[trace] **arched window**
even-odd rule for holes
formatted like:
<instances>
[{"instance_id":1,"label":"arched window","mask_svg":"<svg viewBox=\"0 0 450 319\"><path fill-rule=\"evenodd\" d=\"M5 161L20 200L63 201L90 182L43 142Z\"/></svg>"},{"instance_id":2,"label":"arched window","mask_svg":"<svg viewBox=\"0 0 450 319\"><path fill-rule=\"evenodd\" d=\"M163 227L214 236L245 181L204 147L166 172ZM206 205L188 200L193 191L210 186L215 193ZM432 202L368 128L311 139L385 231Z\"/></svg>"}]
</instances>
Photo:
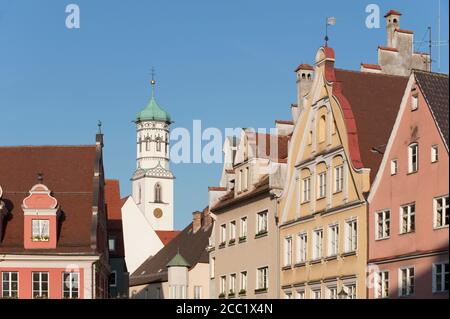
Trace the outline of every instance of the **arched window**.
<instances>
[{"instance_id":1,"label":"arched window","mask_svg":"<svg viewBox=\"0 0 450 319\"><path fill-rule=\"evenodd\" d=\"M145 141L146 147L146 151L149 151L150 149L150 137L147 136Z\"/></svg>"},{"instance_id":2,"label":"arched window","mask_svg":"<svg viewBox=\"0 0 450 319\"><path fill-rule=\"evenodd\" d=\"M159 153L161 150L161 139L159 135L156 140L156 149Z\"/></svg>"},{"instance_id":3,"label":"arched window","mask_svg":"<svg viewBox=\"0 0 450 319\"><path fill-rule=\"evenodd\" d=\"M161 203L162 201L162 189L160 184L158 182L155 186L155 202L157 203Z\"/></svg>"},{"instance_id":4,"label":"arched window","mask_svg":"<svg viewBox=\"0 0 450 319\"><path fill-rule=\"evenodd\" d=\"M139 147L139 152L142 152L142 140L140 136L138 141Z\"/></svg>"},{"instance_id":5,"label":"arched window","mask_svg":"<svg viewBox=\"0 0 450 319\"><path fill-rule=\"evenodd\" d=\"M326 139L326 115L322 115L320 118L319 123L319 143L324 142Z\"/></svg>"}]
</instances>

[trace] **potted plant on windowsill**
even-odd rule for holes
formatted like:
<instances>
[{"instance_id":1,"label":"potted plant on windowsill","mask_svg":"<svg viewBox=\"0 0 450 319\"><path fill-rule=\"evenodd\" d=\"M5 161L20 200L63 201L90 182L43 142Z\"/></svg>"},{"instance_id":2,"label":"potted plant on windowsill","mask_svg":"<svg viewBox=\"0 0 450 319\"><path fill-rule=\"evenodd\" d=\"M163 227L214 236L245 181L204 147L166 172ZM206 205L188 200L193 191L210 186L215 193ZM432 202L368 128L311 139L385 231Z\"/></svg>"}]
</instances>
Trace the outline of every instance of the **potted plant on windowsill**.
<instances>
[{"instance_id":1,"label":"potted plant on windowsill","mask_svg":"<svg viewBox=\"0 0 450 319\"><path fill-rule=\"evenodd\" d=\"M219 295L219 299L224 299L225 297L225 293L220 293Z\"/></svg>"},{"instance_id":2,"label":"potted plant on windowsill","mask_svg":"<svg viewBox=\"0 0 450 319\"><path fill-rule=\"evenodd\" d=\"M239 242L243 242L246 241L247 237L248 236L242 236L240 237L239 238Z\"/></svg>"},{"instance_id":3,"label":"potted plant on windowsill","mask_svg":"<svg viewBox=\"0 0 450 319\"><path fill-rule=\"evenodd\" d=\"M245 289L241 289L239 292L240 297L241 296L246 295L246 290Z\"/></svg>"},{"instance_id":4,"label":"potted plant on windowsill","mask_svg":"<svg viewBox=\"0 0 450 319\"><path fill-rule=\"evenodd\" d=\"M234 238L229 240L229 245L234 245L235 243L235 239Z\"/></svg>"},{"instance_id":5,"label":"potted plant on windowsill","mask_svg":"<svg viewBox=\"0 0 450 319\"><path fill-rule=\"evenodd\" d=\"M219 244L219 248L224 248L226 246L226 242L222 242Z\"/></svg>"},{"instance_id":6,"label":"potted plant on windowsill","mask_svg":"<svg viewBox=\"0 0 450 319\"><path fill-rule=\"evenodd\" d=\"M255 236L256 237L261 237L267 235L268 231L266 230L262 230L258 232Z\"/></svg>"},{"instance_id":7,"label":"potted plant on windowsill","mask_svg":"<svg viewBox=\"0 0 450 319\"><path fill-rule=\"evenodd\" d=\"M235 295L235 293L231 288L228 295L229 298L233 298Z\"/></svg>"}]
</instances>

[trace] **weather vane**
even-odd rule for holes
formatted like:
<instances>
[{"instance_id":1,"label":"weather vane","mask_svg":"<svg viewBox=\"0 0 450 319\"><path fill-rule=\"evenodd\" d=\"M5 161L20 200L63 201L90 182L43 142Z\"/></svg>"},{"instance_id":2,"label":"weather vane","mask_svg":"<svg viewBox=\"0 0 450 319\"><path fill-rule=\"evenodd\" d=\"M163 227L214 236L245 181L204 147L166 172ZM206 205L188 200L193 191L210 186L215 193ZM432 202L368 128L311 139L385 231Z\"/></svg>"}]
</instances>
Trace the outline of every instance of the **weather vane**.
<instances>
[{"instance_id":1,"label":"weather vane","mask_svg":"<svg viewBox=\"0 0 450 319\"><path fill-rule=\"evenodd\" d=\"M332 26L336 24L336 18L334 17L327 17L326 22L326 29L325 42L325 46L328 46L329 37L328 36L328 26Z\"/></svg>"},{"instance_id":2,"label":"weather vane","mask_svg":"<svg viewBox=\"0 0 450 319\"><path fill-rule=\"evenodd\" d=\"M99 119L97 124L98 128L98 134L102 134L102 123Z\"/></svg>"}]
</instances>

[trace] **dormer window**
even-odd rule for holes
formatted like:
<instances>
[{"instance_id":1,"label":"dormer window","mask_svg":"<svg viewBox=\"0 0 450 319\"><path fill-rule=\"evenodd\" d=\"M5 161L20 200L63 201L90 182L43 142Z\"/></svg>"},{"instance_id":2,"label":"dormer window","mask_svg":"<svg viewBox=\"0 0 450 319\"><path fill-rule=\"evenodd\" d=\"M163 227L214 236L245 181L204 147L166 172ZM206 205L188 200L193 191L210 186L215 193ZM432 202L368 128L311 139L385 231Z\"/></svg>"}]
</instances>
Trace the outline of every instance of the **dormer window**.
<instances>
[{"instance_id":1,"label":"dormer window","mask_svg":"<svg viewBox=\"0 0 450 319\"><path fill-rule=\"evenodd\" d=\"M33 219L32 222L32 240L35 242L48 242L50 237L49 229L50 223L50 221L46 219Z\"/></svg>"}]
</instances>

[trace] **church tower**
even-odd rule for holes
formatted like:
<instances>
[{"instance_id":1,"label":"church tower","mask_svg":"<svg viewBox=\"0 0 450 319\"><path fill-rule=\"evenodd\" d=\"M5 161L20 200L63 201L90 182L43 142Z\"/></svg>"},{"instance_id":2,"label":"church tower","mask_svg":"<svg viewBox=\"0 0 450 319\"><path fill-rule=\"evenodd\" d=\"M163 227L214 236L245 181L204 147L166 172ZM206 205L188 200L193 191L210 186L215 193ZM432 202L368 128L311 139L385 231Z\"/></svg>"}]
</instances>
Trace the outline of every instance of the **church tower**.
<instances>
[{"instance_id":1,"label":"church tower","mask_svg":"<svg viewBox=\"0 0 450 319\"><path fill-rule=\"evenodd\" d=\"M170 115L159 106L155 98L155 86L156 82L152 78L152 96L147 106L136 115L135 123L136 125L136 134L137 154L136 163L137 167L132 177L132 196L134 201L154 230L173 231L173 183L174 177L169 166L169 137L171 121Z\"/></svg>"}]
</instances>

